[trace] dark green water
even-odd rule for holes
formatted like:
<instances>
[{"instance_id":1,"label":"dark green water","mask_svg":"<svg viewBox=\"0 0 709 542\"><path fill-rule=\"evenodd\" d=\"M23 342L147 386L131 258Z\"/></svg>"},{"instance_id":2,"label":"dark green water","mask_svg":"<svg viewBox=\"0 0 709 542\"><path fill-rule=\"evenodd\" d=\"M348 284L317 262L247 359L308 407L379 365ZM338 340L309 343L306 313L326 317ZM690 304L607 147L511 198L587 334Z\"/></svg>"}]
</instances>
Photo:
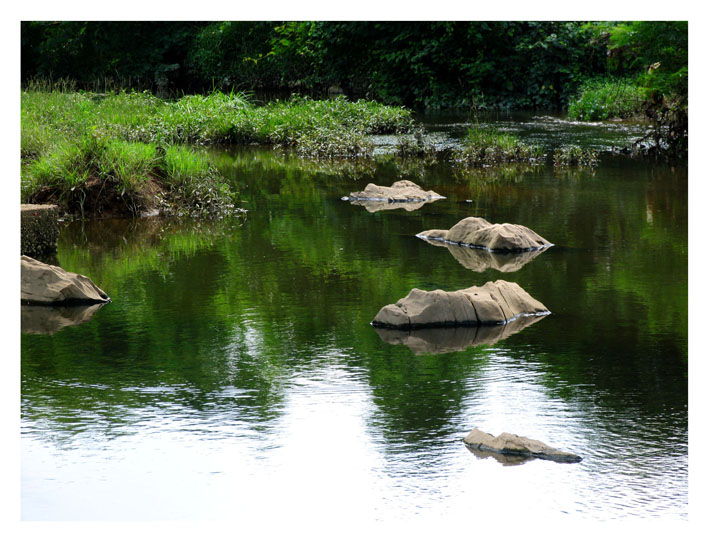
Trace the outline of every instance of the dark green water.
<instances>
[{"instance_id":1,"label":"dark green water","mask_svg":"<svg viewBox=\"0 0 709 542\"><path fill-rule=\"evenodd\" d=\"M380 161L356 166L308 165L255 148L215 152L221 167L240 187L248 217L203 222L154 218L63 224L57 259L63 268L89 276L114 299L85 322L40 335L39 322L23 311L22 358L22 518L27 519L244 519L274 513L284 517L388 519L491 517L503 506L540 519L688 518L687 170L606 155L595 172L508 169L455 176L447 166ZM548 307L551 314L493 344L474 344L475 337L434 335L410 348L403 337L385 339L369 324L380 307L404 297L412 288L455 290L499 279L516 282ZM448 228L467 215L526 225L555 244L514 272L469 270L450 251L414 237L423 229ZM461 439L475 426L495 434L508 430L583 456L581 464L561 464L536 459L514 467L471 454ZM386 185L405 177L448 197L414 210L369 211L339 198L372 182ZM634 128L564 123L546 117L534 124L505 120L503 125L543 144L576 139L604 146L620 144ZM461 129L447 119L432 119L428 127L442 140L454 140Z\"/></svg>"}]
</instances>

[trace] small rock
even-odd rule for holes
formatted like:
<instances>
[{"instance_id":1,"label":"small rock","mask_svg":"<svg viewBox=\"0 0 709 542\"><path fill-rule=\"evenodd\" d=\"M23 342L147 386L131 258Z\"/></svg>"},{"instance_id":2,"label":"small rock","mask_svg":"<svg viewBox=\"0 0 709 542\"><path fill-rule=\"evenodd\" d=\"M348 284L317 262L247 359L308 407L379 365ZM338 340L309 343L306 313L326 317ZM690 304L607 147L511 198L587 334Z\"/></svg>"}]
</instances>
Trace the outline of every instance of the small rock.
<instances>
[{"instance_id":1,"label":"small rock","mask_svg":"<svg viewBox=\"0 0 709 542\"><path fill-rule=\"evenodd\" d=\"M551 460L559 462L580 462L582 458L574 454L553 448L540 441L505 432L496 437L490 434L475 428L464 438L464 443L471 448L489 451L504 454L527 456Z\"/></svg>"},{"instance_id":2,"label":"small rock","mask_svg":"<svg viewBox=\"0 0 709 542\"><path fill-rule=\"evenodd\" d=\"M403 180L393 183L391 187L379 186L372 183L368 184L363 191L350 193L348 200L353 201L360 200L381 201L390 203L399 202L411 203L426 202L438 199L446 199L442 195L430 190L425 192L419 185L408 180Z\"/></svg>"}]
</instances>

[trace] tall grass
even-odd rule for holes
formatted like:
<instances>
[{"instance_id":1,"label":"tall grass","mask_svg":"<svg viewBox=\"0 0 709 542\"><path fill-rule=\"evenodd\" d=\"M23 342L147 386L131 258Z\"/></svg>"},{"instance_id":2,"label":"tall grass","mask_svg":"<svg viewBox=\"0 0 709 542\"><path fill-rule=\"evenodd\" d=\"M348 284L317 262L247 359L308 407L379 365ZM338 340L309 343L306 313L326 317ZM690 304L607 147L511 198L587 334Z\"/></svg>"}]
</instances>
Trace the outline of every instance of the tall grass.
<instances>
[{"instance_id":1,"label":"tall grass","mask_svg":"<svg viewBox=\"0 0 709 542\"><path fill-rule=\"evenodd\" d=\"M36 82L21 92L22 139L21 144L23 201L29 200L44 188L51 188L63 198L78 187L81 191L89 182L100 182L135 202L150 180L158 180L175 195L174 201L203 208L206 202L228 201L231 192L204 156L183 146L189 144L256 143L295 150L299 155L311 157L349 158L371 155L372 147L366 136L370 134L409 132L413 127L411 112L366 101L350 102L343 98L319 101L298 97L257 107L246 94L217 92L204 96L185 96L173 101L162 100L146 92L121 92L101 94L67 91L69 82L50 85Z\"/></svg>"}]
</instances>

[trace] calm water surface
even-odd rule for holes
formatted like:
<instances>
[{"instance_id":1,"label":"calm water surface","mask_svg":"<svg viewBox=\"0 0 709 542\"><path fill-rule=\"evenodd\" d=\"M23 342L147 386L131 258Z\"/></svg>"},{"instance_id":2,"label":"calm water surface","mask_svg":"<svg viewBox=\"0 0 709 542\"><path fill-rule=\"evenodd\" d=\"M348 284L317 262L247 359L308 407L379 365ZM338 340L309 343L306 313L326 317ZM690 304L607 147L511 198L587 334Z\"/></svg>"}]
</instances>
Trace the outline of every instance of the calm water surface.
<instances>
[{"instance_id":1,"label":"calm water surface","mask_svg":"<svg viewBox=\"0 0 709 542\"><path fill-rule=\"evenodd\" d=\"M308 163L254 148L212 151L222 170L240 187L248 216L217 221L146 219L64 223L55 264L90 277L114 299L91 314L34 314L22 308L22 519L31 520L247 519L269 512L283 518L405 520L412 518L488 518L504 509L539 518L621 519L638 518L686 519L688 506L687 317L687 169L605 155L596 171L513 167L455 174L446 166L385 158L354 164ZM412 288L455 290L500 279L516 282L550 309L550 315L495 337L453 331L419 335L380 333L369 324L380 307L404 297ZM423 229L448 228L467 215L527 225L556 245L528 261L494 266L414 237ZM502 128L550 148L562 142L592 144L601 150L625 144L642 126L570 123L551 116L493 119ZM535 438L584 457L577 465L534 460L515 465L472 454L461 441L473 426L494 434L507 431ZM405 177L448 197L413 210L370 211L339 199L371 182L386 185ZM465 130L465 118L424 118L437 145L451 145ZM380 149L392 143L380 137Z\"/></svg>"}]
</instances>

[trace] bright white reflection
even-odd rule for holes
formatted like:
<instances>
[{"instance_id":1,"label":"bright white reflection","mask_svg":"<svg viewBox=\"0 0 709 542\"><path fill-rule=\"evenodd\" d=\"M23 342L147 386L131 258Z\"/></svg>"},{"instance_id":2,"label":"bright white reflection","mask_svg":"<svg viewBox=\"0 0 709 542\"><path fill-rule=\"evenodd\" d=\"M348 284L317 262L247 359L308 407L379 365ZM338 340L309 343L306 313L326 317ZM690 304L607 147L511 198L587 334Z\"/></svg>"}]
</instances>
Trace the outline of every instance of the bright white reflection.
<instances>
[{"instance_id":1,"label":"bright white reflection","mask_svg":"<svg viewBox=\"0 0 709 542\"><path fill-rule=\"evenodd\" d=\"M387 436L381 420L396 414L379 410L373 399L368 374L351 362L357 354L332 349L321 351L297 365L298 369L280 389L279 415L255 428L238 408L177 415L172 409L137 408L132 412L136 431L106 438L74 435L71 447L39 439L31 422L23 422L22 457L22 489L23 519L74 520L166 520L200 519L257 522L310 522L367 522L450 519L464 523L501 520L513 511L515 520L604 519L643 517L686 518L686 503L656 495L662 488L673 487L673 494L686 494L686 464L676 458L663 459L663 448L641 455L630 441L622 442L594 408L593 390L579 389L574 400L555 398L553 376L530 363L507 356L503 350L489 351L489 361L466 383L463 404L452 407L450 420L428 441ZM581 455L585 460L575 465L536 460L510 467L492 458L478 459L463 445L462 438L474 427L496 434L507 431L541 440L552 446ZM236 388L223 393L240 394Z\"/></svg>"}]
</instances>

